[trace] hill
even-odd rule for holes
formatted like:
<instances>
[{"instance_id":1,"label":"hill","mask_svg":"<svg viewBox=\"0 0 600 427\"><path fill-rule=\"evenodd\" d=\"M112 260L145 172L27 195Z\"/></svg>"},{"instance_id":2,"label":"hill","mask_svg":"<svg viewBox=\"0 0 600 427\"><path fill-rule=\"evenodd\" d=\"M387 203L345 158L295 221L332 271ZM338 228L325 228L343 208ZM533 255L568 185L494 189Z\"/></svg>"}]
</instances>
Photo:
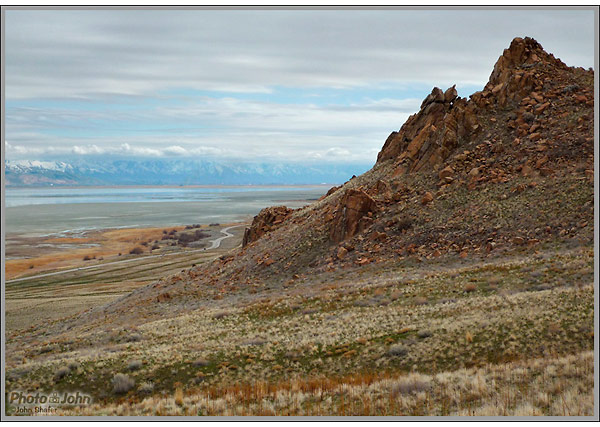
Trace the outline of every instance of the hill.
<instances>
[{"instance_id":1,"label":"hill","mask_svg":"<svg viewBox=\"0 0 600 427\"><path fill-rule=\"evenodd\" d=\"M499 58L484 89L463 100L453 88L434 88L416 113L387 138L373 169L331 190L319 201L297 211L278 206L262 210L245 233L244 246L208 263L162 279L123 298L70 319L9 337L7 362L18 386L62 387L87 385L97 399L95 406L71 411L75 413L153 414L492 415L593 415L593 296L593 151L593 71L567 66L530 38L516 38ZM121 394L110 387L116 373L127 374L134 384ZM70 359L82 366L57 380L49 375ZM140 370L126 372L132 359L140 360ZM32 343L51 350L35 353Z\"/></svg>"}]
</instances>

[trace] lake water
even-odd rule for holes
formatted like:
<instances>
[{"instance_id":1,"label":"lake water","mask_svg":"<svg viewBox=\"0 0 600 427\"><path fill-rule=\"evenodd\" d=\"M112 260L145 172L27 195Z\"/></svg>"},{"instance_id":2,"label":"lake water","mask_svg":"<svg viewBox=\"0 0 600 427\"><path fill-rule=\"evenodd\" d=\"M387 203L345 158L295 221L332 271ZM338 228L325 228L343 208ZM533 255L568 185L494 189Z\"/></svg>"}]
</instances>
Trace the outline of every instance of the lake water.
<instances>
[{"instance_id":1,"label":"lake water","mask_svg":"<svg viewBox=\"0 0 600 427\"><path fill-rule=\"evenodd\" d=\"M139 187L7 188L5 192L5 224L7 233L20 233L30 235L63 234L68 235L79 234L96 229L185 225L191 224L227 223L244 221L255 215L265 206L284 205L293 208L301 207L325 194L330 186L281 186L261 187Z\"/></svg>"}]
</instances>

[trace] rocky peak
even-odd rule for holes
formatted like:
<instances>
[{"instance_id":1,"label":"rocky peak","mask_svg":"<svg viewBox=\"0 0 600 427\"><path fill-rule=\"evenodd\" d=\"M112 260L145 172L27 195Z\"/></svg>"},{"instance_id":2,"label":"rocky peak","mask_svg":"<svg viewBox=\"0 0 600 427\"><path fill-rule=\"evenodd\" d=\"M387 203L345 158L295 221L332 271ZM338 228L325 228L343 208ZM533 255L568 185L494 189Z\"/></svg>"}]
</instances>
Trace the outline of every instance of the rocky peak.
<instances>
[{"instance_id":1,"label":"rocky peak","mask_svg":"<svg viewBox=\"0 0 600 427\"><path fill-rule=\"evenodd\" d=\"M516 108L532 94L543 100L537 92L542 92L549 76L569 68L551 54L546 53L537 41L528 37L513 40L510 45L499 58L484 89L471 95L470 100L460 99L454 86L444 91L436 87L424 100L418 113L410 117L399 131L390 134L378 156L377 163L394 160L397 165L395 175L436 168L462 143L471 139L481 130L479 119L482 113L489 112L497 108L503 109Z\"/></svg>"},{"instance_id":2,"label":"rocky peak","mask_svg":"<svg viewBox=\"0 0 600 427\"><path fill-rule=\"evenodd\" d=\"M551 64L566 67L564 63L557 59L552 55L547 53L537 41L532 38L528 37L523 38L517 37L511 43L509 48L505 49L503 53L497 61L491 74L486 88L492 88L509 80L512 74L521 69L531 69L537 64Z\"/></svg>"}]
</instances>

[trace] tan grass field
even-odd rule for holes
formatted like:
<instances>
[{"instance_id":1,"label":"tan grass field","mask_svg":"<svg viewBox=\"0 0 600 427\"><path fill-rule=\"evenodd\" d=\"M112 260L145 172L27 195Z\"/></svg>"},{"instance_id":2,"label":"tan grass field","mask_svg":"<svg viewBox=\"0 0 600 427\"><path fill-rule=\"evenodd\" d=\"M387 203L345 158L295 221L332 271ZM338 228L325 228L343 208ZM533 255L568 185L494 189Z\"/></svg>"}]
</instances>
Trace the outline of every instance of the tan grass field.
<instances>
[{"instance_id":1,"label":"tan grass field","mask_svg":"<svg viewBox=\"0 0 600 427\"><path fill-rule=\"evenodd\" d=\"M24 330L31 326L60 320L97 306L103 305L155 280L158 274L171 274L196 264L200 264L223 254L240 243L243 228L232 229L233 238L224 240L221 248L204 253L177 247L162 248L167 257L132 256L127 253L142 243L162 238L164 229L182 231L184 226L163 228L105 230L91 233L83 239L67 238L41 239L47 243L71 243L78 245L85 242L99 245L94 248L64 250L36 256L36 247L31 248L32 258L25 260L10 260L6 262L7 279L23 277L19 282L7 283L5 297L6 331ZM90 266L94 268L79 271L67 272L51 276L37 278L35 275ZM217 236L224 225L204 228ZM123 264L110 264L124 259L133 261ZM36 269L23 268L29 264L39 265ZM84 261L86 255L97 259ZM153 250L152 255L161 254Z\"/></svg>"},{"instance_id":2,"label":"tan grass field","mask_svg":"<svg viewBox=\"0 0 600 427\"><path fill-rule=\"evenodd\" d=\"M24 259L13 259L5 261L5 269L6 279L9 280L26 275L32 275L54 270L79 267L90 264L82 260L85 256L100 258L116 258L119 253L126 254L140 243L160 239L163 234L164 227L160 228L138 228L109 230L90 232L86 238L69 238L65 237L57 238L30 238L20 244L29 248L20 250L31 257ZM36 247L40 244L55 245L74 245L73 249L61 249L41 251ZM98 246L82 248L76 247L82 244L92 244ZM184 230L183 226L169 227L168 230L176 229L178 231Z\"/></svg>"}]
</instances>

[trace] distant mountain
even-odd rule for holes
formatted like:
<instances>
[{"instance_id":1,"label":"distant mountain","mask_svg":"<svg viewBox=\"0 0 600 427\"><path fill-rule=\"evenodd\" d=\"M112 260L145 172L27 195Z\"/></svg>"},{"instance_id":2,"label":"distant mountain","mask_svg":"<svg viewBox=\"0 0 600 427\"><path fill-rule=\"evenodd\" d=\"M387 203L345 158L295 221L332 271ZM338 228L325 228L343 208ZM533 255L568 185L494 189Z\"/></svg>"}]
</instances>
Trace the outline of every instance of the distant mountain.
<instances>
[{"instance_id":1,"label":"distant mountain","mask_svg":"<svg viewBox=\"0 0 600 427\"><path fill-rule=\"evenodd\" d=\"M328 164L312 165L287 163L251 162L244 163L207 160L171 159L121 159L117 160L95 159L76 159L67 161L5 160L5 177L7 186L72 185L251 185L343 183L354 175L362 174L373 165L367 164L357 164L335 165Z\"/></svg>"}]
</instances>

